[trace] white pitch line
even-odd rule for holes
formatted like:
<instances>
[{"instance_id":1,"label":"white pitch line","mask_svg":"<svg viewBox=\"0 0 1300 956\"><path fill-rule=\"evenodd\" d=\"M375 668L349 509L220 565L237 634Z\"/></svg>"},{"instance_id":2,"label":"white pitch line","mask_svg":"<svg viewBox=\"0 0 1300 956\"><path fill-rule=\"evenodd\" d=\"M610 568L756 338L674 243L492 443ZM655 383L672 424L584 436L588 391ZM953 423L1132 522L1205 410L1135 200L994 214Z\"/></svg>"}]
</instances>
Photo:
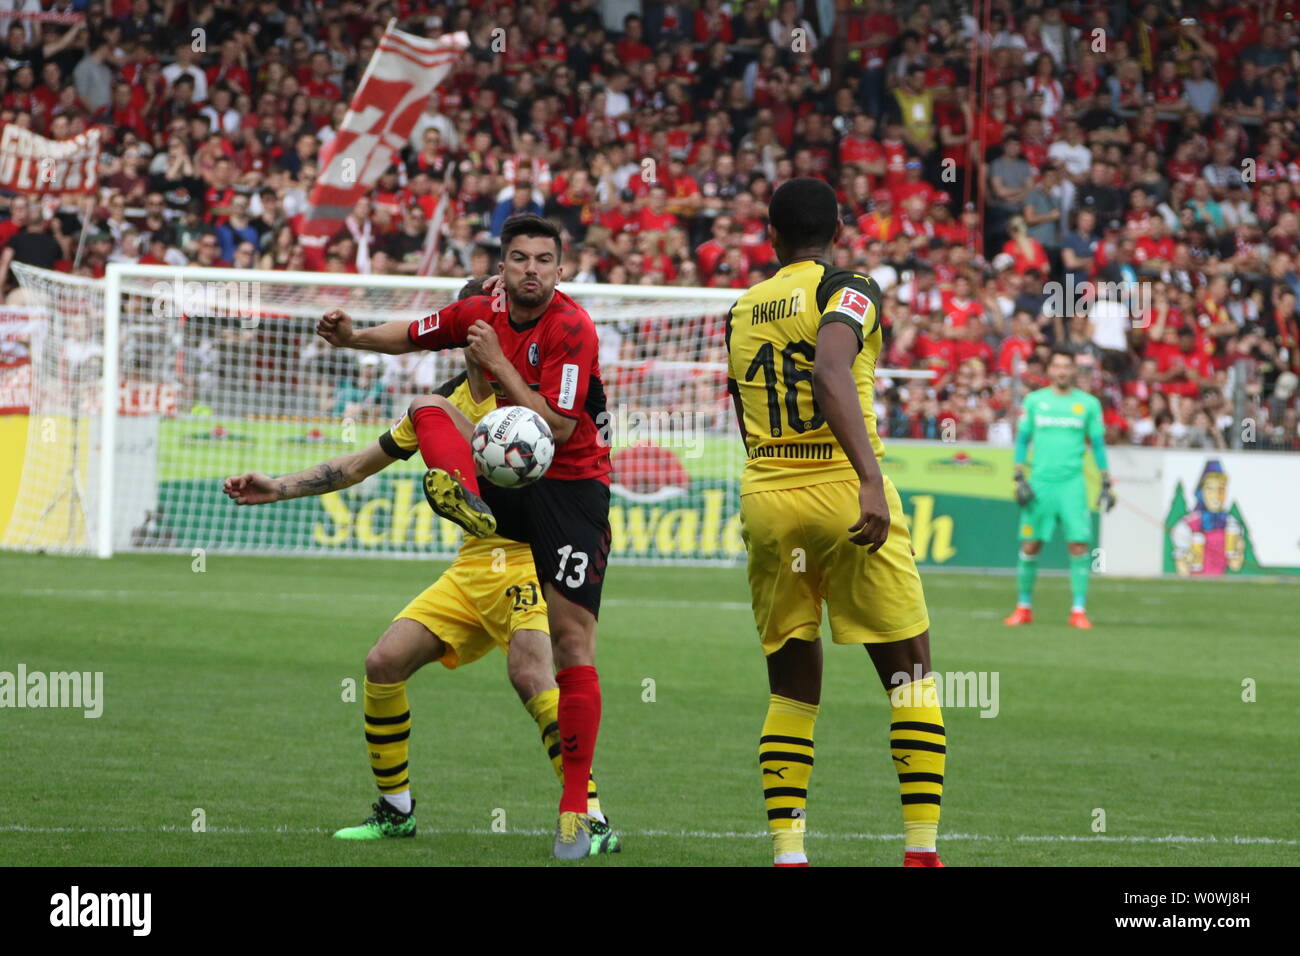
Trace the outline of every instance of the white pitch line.
<instances>
[{"instance_id":1,"label":"white pitch line","mask_svg":"<svg viewBox=\"0 0 1300 956\"><path fill-rule=\"evenodd\" d=\"M1300 840L1267 837L1166 835L1162 836L1126 835L1017 835L1011 836L965 833L941 834L940 841L1079 843L1197 844L1271 845L1298 846ZM0 833L52 834L131 833L191 833L189 826L67 827L37 827L15 824L0 826ZM619 830L624 836L714 839L757 839L770 836L767 831L671 831L659 829ZM514 828L503 834L488 828L441 828L419 827L419 833L443 835L480 836L506 835L525 836L550 836L554 830L537 828ZM332 833L331 829L286 827L264 828L222 827L213 826L203 832L230 835L300 834L305 835ZM814 840L821 839L852 841L897 841L903 839L902 833L818 833L810 831L806 835Z\"/></svg>"}]
</instances>

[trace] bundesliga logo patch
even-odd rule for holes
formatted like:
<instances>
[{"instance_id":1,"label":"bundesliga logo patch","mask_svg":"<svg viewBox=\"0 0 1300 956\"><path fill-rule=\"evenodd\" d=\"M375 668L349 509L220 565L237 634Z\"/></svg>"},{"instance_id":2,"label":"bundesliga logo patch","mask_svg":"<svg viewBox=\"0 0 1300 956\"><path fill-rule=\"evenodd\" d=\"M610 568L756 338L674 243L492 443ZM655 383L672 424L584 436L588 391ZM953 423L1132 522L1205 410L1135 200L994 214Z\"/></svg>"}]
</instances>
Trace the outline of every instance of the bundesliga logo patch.
<instances>
[{"instance_id":1,"label":"bundesliga logo patch","mask_svg":"<svg viewBox=\"0 0 1300 956\"><path fill-rule=\"evenodd\" d=\"M438 329L440 324L440 312L435 312L433 315L422 318L419 322L417 329L417 335L424 335L429 333Z\"/></svg>"},{"instance_id":2,"label":"bundesliga logo patch","mask_svg":"<svg viewBox=\"0 0 1300 956\"><path fill-rule=\"evenodd\" d=\"M871 307L871 300L865 295L854 290L845 288L842 292L840 302L836 311L855 319L859 324L865 324L868 313Z\"/></svg>"}]
</instances>

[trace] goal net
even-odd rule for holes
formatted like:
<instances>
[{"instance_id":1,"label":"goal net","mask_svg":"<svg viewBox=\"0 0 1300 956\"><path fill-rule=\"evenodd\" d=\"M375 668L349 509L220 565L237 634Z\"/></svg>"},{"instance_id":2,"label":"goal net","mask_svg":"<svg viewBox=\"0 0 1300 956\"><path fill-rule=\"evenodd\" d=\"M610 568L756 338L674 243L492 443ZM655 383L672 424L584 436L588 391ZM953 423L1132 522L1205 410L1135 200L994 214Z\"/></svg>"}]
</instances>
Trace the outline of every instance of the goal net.
<instances>
[{"instance_id":1,"label":"goal net","mask_svg":"<svg viewBox=\"0 0 1300 956\"><path fill-rule=\"evenodd\" d=\"M31 391L28 437L16 501L0 547L105 556L122 551L448 556L460 543L460 529L430 512L419 485L424 470L418 455L342 492L254 507L237 507L221 493L221 479L248 471L280 476L362 448L397 418L414 396L426 393L464 367L458 351L385 356L331 348L313 333L323 312L342 307L361 325L425 316L453 299L464 280L111 265L105 279L86 279L14 264L31 321ZM744 455L727 395L723 315L738 293L726 290L562 283L561 289L586 307L598 326L613 468L612 557L643 562L734 562L743 555L736 490Z\"/></svg>"}]
</instances>

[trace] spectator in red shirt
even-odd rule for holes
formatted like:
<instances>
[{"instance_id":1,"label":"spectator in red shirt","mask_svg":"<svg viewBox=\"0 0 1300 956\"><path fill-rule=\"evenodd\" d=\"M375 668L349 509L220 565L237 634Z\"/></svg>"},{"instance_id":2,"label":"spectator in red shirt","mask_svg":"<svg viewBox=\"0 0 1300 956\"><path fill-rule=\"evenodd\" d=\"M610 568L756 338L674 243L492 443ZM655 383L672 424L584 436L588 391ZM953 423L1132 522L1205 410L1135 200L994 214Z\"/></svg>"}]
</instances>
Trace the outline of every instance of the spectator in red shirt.
<instances>
[{"instance_id":1,"label":"spectator in red shirt","mask_svg":"<svg viewBox=\"0 0 1300 956\"><path fill-rule=\"evenodd\" d=\"M677 227L680 223L677 216L667 210L667 189L661 184L655 184L649 191L647 204L640 210L638 219L640 232L660 232Z\"/></svg>"},{"instance_id":2,"label":"spectator in red shirt","mask_svg":"<svg viewBox=\"0 0 1300 956\"><path fill-rule=\"evenodd\" d=\"M708 283L710 287L742 289L747 287L747 271L744 255L740 247L727 249L722 261L716 268L713 276Z\"/></svg>"},{"instance_id":3,"label":"spectator in red shirt","mask_svg":"<svg viewBox=\"0 0 1300 956\"><path fill-rule=\"evenodd\" d=\"M729 248L739 248L742 229L734 223L730 216L723 215L715 218L711 227L711 238L696 249L696 262L701 276L706 280L711 279Z\"/></svg>"},{"instance_id":4,"label":"spectator in red shirt","mask_svg":"<svg viewBox=\"0 0 1300 956\"><path fill-rule=\"evenodd\" d=\"M566 31L562 16L553 13L548 19L544 37L536 43L534 50L535 61L540 69L548 71L552 68L566 63L568 56L568 46L566 42Z\"/></svg>"},{"instance_id":5,"label":"spectator in red shirt","mask_svg":"<svg viewBox=\"0 0 1300 956\"><path fill-rule=\"evenodd\" d=\"M641 17L634 13L629 13L624 19L624 37L614 45L619 61L626 66L633 66L643 60L651 59L654 55L653 50L643 42L643 23Z\"/></svg>"},{"instance_id":6,"label":"spectator in red shirt","mask_svg":"<svg viewBox=\"0 0 1300 956\"><path fill-rule=\"evenodd\" d=\"M1122 394L1127 398L1131 398L1140 403L1140 407L1144 409L1148 407L1153 394L1159 389L1158 372L1159 364L1156 358L1148 356L1143 358L1139 364L1136 378L1122 385Z\"/></svg>"},{"instance_id":7,"label":"spectator in red shirt","mask_svg":"<svg viewBox=\"0 0 1300 956\"><path fill-rule=\"evenodd\" d=\"M886 167L885 172L885 187L892 189L906 180L906 164L908 157L907 147L903 137L903 126L896 116L886 120L886 135L881 141L881 147L884 153Z\"/></svg>"},{"instance_id":8,"label":"spectator in red shirt","mask_svg":"<svg viewBox=\"0 0 1300 956\"><path fill-rule=\"evenodd\" d=\"M29 200L24 196L18 194L10 202L10 218L0 223L0 249L7 247L10 239L25 228L30 214Z\"/></svg>"},{"instance_id":9,"label":"spectator in red shirt","mask_svg":"<svg viewBox=\"0 0 1300 956\"><path fill-rule=\"evenodd\" d=\"M1046 275L1050 271L1050 263L1044 247L1035 239L1029 236L1024 220L1021 216L1015 216L1010 219L1008 226L1011 237L1004 245L1002 252L1012 257L1014 270L1022 276L1033 270Z\"/></svg>"},{"instance_id":10,"label":"spectator in red shirt","mask_svg":"<svg viewBox=\"0 0 1300 956\"><path fill-rule=\"evenodd\" d=\"M1160 390L1168 395L1178 395L1193 398L1198 396L1202 381L1211 381L1213 377L1213 365L1208 355L1197 347L1197 331L1189 326L1184 326L1175 331L1167 332L1165 336L1174 338L1175 348L1160 351L1157 361L1157 379L1160 383Z\"/></svg>"},{"instance_id":11,"label":"spectator in red shirt","mask_svg":"<svg viewBox=\"0 0 1300 956\"><path fill-rule=\"evenodd\" d=\"M221 84L243 93L251 93L253 89L246 66L245 57L238 41L231 37L222 42L220 58L219 62L205 71L209 90Z\"/></svg>"},{"instance_id":12,"label":"spectator in red shirt","mask_svg":"<svg viewBox=\"0 0 1300 956\"><path fill-rule=\"evenodd\" d=\"M670 160L665 185L668 197L667 210L684 222L693 218L698 212L703 202L699 186L695 178L686 168L684 160L679 156L675 156Z\"/></svg>"},{"instance_id":13,"label":"spectator in red shirt","mask_svg":"<svg viewBox=\"0 0 1300 956\"><path fill-rule=\"evenodd\" d=\"M1168 223L1158 214L1149 217L1147 234L1137 240L1134 252L1134 262L1140 267L1155 269L1165 269L1172 263L1175 255L1176 245L1169 233Z\"/></svg>"},{"instance_id":14,"label":"spectator in red shirt","mask_svg":"<svg viewBox=\"0 0 1300 956\"><path fill-rule=\"evenodd\" d=\"M598 223L609 231L612 236L625 232L634 234L640 230L640 213L636 207L636 197L632 189L626 188L620 192L618 205L601 212L598 217Z\"/></svg>"},{"instance_id":15,"label":"spectator in red shirt","mask_svg":"<svg viewBox=\"0 0 1300 956\"><path fill-rule=\"evenodd\" d=\"M1019 310L1012 316L1012 334L1004 339L999 347L996 365L998 372L1007 375L1013 375L1032 355L1041 336L1031 314L1024 310Z\"/></svg>"},{"instance_id":16,"label":"spectator in red shirt","mask_svg":"<svg viewBox=\"0 0 1300 956\"><path fill-rule=\"evenodd\" d=\"M941 293L942 306L947 324L955 328L962 329L969 324L982 326L984 309L980 302L972 297L972 285L968 274L960 273L954 281L953 288Z\"/></svg>"},{"instance_id":17,"label":"spectator in red shirt","mask_svg":"<svg viewBox=\"0 0 1300 956\"><path fill-rule=\"evenodd\" d=\"M853 119L851 130L839 142L839 160L842 166L853 165L868 176L872 189L883 177L886 170L886 157L884 149L874 137L875 118L866 113L858 113Z\"/></svg>"},{"instance_id":18,"label":"spectator in red shirt","mask_svg":"<svg viewBox=\"0 0 1300 956\"><path fill-rule=\"evenodd\" d=\"M969 321L957 331L954 327L956 364L959 368L972 360L979 362L985 374L994 366L995 356L993 349L985 340L985 327L983 321Z\"/></svg>"},{"instance_id":19,"label":"spectator in red shirt","mask_svg":"<svg viewBox=\"0 0 1300 956\"><path fill-rule=\"evenodd\" d=\"M915 196L920 196L927 205L937 201L939 191L921 178L923 166L919 159L908 159L905 164L905 177L902 182L894 186L891 190L896 208L905 208L908 200Z\"/></svg>"},{"instance_id":20,"label":"spectator in red shirt","mask_svg":"<svg viewBox=\"0 0 1300 956\"><path fill-rule=\"evenodd\" d=\"M869 240L876 239L889 242L900 233L901 227L898 216L894 215L892 194L887 190L877 190L874 196L875 209L870 213L858 219L858 227L864 237Z\"/></svg>"},{"instance_id":21,"label":"spectator in red shirt","mask_svg":"<svg viewBox=\"0 0 1300 956\"><path fill-rule=\"evenodd\" d=\"M704 0L694 17L693 35L696 43L706 44L718 41L729 44L733 41L733 34L730 15L723 10L721 0Z\"/></svg>"}]
</instances>

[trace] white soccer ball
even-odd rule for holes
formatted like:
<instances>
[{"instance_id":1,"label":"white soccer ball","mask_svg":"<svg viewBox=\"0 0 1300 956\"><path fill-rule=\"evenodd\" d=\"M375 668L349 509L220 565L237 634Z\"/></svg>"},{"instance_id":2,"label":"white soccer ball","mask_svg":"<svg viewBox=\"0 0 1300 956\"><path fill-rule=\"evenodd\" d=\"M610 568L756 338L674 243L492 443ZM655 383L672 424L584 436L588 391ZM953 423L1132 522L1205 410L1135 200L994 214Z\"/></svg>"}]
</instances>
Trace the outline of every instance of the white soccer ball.
<instances>
[{"instance_id":1,"label":"white soccer ball","mask_svg":"<svg viewBox=\"0 0 1300 956\"><path fill-rule=\"evenodd\" d=\"M515 488L530 484L543 476L549 467L554 456L555 444L551 430L543 418L531 409L521 406L508 406L493 410L479 421L470 440L473 456L481 472L490 482L501 487Z\"/></svg>"}]
</instances>

